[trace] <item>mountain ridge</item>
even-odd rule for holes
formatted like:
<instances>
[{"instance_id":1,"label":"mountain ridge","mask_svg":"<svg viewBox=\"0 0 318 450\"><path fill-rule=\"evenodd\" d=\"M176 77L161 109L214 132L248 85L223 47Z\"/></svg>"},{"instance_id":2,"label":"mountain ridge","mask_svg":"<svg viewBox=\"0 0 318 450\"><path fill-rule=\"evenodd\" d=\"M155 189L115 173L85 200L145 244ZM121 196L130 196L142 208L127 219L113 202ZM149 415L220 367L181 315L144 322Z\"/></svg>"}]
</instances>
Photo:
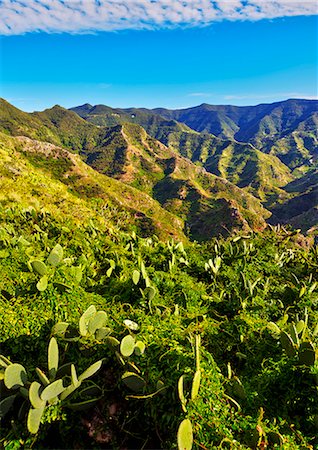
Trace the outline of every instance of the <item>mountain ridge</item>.
<instances>
[{"instance_id":1,"label":"mountain ridge","mask_svg":"<svg viewBox=\"0 0 318 450\"><path fill-rule=\"evenodd\" d=\"M307 181L296 183L297 179L305 176L310 166L303 167L296 172L283 163L278 156L258 149L253 143L244 143L231 139L221 139L209 133L200 133L173 119L162 117L144 108L115 109L104 105L93 106L87 103L79 107L68 110L58 105L40 112L24 113L3 100L0 103L0 130L12 136L22 136L59 146L78 155L102 176L111 177L153 198L168 212L184 221L194 239L208 239L213 235L232 229L263 229L271 214L268 209L274 213L273 222L277 217L285 222L295 220L291 205L297 204L297 197L306 198L306 208L297 208L301 215L318 207L315 188L316 178L312 177L314 186ZM315 227L315 223L306 219L301 222L304 229ZM291 116L288 123L296 121ZM313 167L316 162L313 155ZM294 190L287 187L294 186Z\"/></svg>"}]
</instances>

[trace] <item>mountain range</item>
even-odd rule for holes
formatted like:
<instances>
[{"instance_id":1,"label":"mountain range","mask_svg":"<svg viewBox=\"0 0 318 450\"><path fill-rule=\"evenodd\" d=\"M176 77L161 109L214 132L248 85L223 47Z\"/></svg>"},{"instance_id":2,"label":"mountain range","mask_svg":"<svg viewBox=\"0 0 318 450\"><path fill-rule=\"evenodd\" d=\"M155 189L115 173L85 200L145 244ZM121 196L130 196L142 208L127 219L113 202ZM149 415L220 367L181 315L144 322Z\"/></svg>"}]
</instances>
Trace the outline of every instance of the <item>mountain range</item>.
<instances>
[{"instance_id":1,"label":"mountain range","mask_svg":"<svg viewBox=\"0 0 318 450\"><path fill-rule=\"evenodd\" d=\"M245 107L203 105L182 110L133 108L125 109L111 108L104 105L82 105L68 110L57 105L42 112L25 113L4 100L0 101L0 150L2 154L0 172L3 187L0 201L23 201L27 204L39 204L62 214L64 208L73 208L75 216L86 215L103 218L107 209L117 210L116 216L135 224L145 235L155 233L162 237L170 236L203 240L219 234L226 234L234 230L248 231L265 228L267 223L289 223L306 231L318 229L318 102L313 100L300 100L294 99L268 105ZM109 213L107 221L115 223Z\"/></svg>"}]
</instances>

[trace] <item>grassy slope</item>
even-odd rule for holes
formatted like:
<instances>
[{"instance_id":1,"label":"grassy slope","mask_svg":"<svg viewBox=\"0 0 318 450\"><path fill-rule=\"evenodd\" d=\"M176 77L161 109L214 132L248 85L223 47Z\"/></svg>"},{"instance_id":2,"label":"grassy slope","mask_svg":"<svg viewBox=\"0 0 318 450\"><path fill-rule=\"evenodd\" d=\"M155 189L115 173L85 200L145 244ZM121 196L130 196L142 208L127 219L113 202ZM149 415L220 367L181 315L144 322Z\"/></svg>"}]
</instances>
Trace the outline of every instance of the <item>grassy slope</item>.
<instances>
[{"instance_id":1,"label":"grassy slope","mask_svg":"<svg viewBox=\"0 0 318 450\"><path fill-rule=\"evenodd\" d=\"M104 359L103 369L92 379L103 389L103 397L94 408L81 411L73 411L61 404L51 406L42 421L40 432L33 437L25 431L27 417L17 418L18 403L1 422L0 444L5 448L92 448L177 449L176 436L178 425L187 416L193 423L195 447L217 450L226 445L234 450L267 447L274 450L278 438L284 450L314 449L317 444L315 417L318 413L316 385L317 367L299 366L297 359L288 357L278 339L267 326L273 320L283 330L290 333L289 324L308 313L308 327L313 330L317 321L316 294L313 283L317 282L316 252L302 236L282 229L212 241L202 245L192 244L181 247L172 241L166 243L153 239L142 239L131 232L112 231L107 224L93 222L72 228L73 218L66 214L61 221L55 215L21 211L17 205L11 210L0 206L0 330L1 353L26 367L31 381L35 379L35 366L47 371L47 347L53 324L62 320L77 325L80 316L91 303L107 313L107 324L116 338L121 339L129 333L122 320L129 319L139 323L138 339L145 343L146 348L144 356L132 355L129 361L135 364L146 383L143 394L155 394L159 381L164 390L148 398L135 399L128 396L134 394L121 379L124 370L114 353L105 342L88 337L81 338L80 342L67 342L58 337L62 362L72 361L79 373L100 358ZM27 268L28 259L35 257L44 261L57 242L63 247L65 260L50 275L48 288L40 294L35 287L39 276ZM201 384L197 398L190 401L191 382L196 369L194 335L200 335ZM150 303L142 277L136 286L131 278L134 271L139 269L142 260L155 294ZM184 373L186 382L187 412L183 413L177 392L178 380ZM222 261L216 275L204 266L210 258L214 261L217 255ZM83 276L79 282L72 275L72 266L82 266ZM116 264L109 277L110 261ZM70 286L62 291L57 282ZM235 389L238 376L241 389Z\"/></svg>"},{"instance_id":2,"label":"grassy slope","mask_svg":"<svg viewBox=\"0 0 318 450\"><path fill-rule=\"evenodd\" d=\"M103 210L108 207L119 208L123 216L127 215L127 222L133 222L138 226L145 229L145 234L154 232L163 237L173 236L184 239L182 221L161 208L155 200L139 191L116 180L98 173L84 163L80 157L52 144L44 143L21 137L14 138L1 134L0 140L1 158L1 200L7 204L19 203L25 206L43 207L55 214L59 215L71 214L77 222L98 216L103 220Z\"/></svg>"}]
</instances>

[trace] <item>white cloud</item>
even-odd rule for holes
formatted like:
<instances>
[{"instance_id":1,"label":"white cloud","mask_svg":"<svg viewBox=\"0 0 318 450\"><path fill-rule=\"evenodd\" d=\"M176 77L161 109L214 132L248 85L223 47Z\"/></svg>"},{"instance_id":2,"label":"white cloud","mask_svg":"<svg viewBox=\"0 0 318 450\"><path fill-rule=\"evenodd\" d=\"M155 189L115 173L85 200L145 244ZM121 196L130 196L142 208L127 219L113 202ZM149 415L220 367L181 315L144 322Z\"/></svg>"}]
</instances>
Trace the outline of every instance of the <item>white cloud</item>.
<instances>
[{"instance_id":1,"label":"white cloud","mask_svg":"<svg viewBox=\"0 0 318 450\"><path fill-rule=\"evenodd\" d=\"M188 94L189 97L209 97L213 95L211 93L203 92L193 92Z\"/></svg>"},{"instance_id":2,"label":"white cloud","mask_svg":"<svg viewBox=\"0 0 318 450\"><path fill-rule=\"evenodd\" d=\"M315 0L220 0L80 0L0 0L0 14L2 19L0 23L0 34L4 35L21 34L28 32L42 31L50 33L58 32L79 33L88 33L98 31L113 31L127 29L148 29L169 28L181 26L201 26L222 20L252 20L269 19L288 16L317 15L317 4Z\"/></svg>"},{"instance_id":3,"label":"white cloud","mask_svg":"<svg viewBox=\"0 0 318 450\"><path fill-rule=\"evenodd\" d=\"M312 100L318 100L318 96L316 95L309 95L304 93L296 92L275 92L277 93L263 94L253 94L231 95L225 95L223 98L230 101L233 100L246 100L250 99L263 100L277 98L294 98Z\"/></svg>"}]
</instances>

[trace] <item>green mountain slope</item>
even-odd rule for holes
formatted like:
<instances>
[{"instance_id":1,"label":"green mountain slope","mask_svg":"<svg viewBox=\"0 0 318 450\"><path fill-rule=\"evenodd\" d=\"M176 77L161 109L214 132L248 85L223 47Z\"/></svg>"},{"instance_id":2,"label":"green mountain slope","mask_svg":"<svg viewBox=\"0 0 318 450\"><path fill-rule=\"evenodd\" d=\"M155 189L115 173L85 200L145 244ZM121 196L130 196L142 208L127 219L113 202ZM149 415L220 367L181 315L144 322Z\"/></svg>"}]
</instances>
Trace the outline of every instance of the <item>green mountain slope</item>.
<instances>
[{"instance_id":1,"label":"green mountain slope","mask_svg":"<svg viewBox=\"0 0 318 450\"><path fill-rule=\"evenodd\" d=\"M87 104L69 109L74 112L87 121L96 125L110 127L128 122L140 125L152 136L161 141L160 136L173 132L184 131L190 131L190 128L186 125L173 120L167 119L150 110L143 108L130 108L124 109L118 108L114 108L104 105L97 105L93 106L88 104Z\"/></svg>"},{"instance_id":2,"label":"green mountain slope","mask_svg":"<svg viewBox=\"0 0 318 450\"><path fill-rule=\"evenodd\" d=\"M280 188L285 185L293 179L290 169L281 162L277 157L263 153L250 144L244 144L231 140L220 139L210 134L202 133L180 132L182 133L171 133L168 138L167 144L172 148L195 163L201 165L209 172L226 179L241 188L245 188L254 195L265 201L273 201L279 195L285 195Z\"/></svg>"},{"instance_id":3,"label":"green mountain slope","mask_svg":"<svg viewBox=\"0 0 318 450\"><path fill-rule=\"evenodd\" d=\"M164 208L184 219L192 237L196 239L205 239L215 234L224 233L233 228L254 229L263 228L265 224L264 220L271 214L263 208L257 199L226 180L209 173L205 169L195 165L192 162L148 135L143 128L137 125L127 123L109 129L107 136L103 141L101 146L96 148L90 153L85 154L86 161L97 170L107 174L150 194L160 202Z\"/></svg>"},{"instance_id":4,"label":"green mountain slope","mask_svg":"<svg viewBox=\"0 0 318 450\"><path fill-rule=\"evenodd\" d=\"M285 186L284 190L288 193L291 198L274 206L272 210L273 214L272 221L284 223L290 223L295 227L300 228L304 231L318 229L318 170L313 170L302 177L292 182Z\"/></svg>"},{"instance_id":5,"label":"green mountain slope","mask_svg":"<svg viewBox=\"0 0 318 450\"><path fill-rule=\"evenodd\" d=\"M160 108L152 110L167 119L173 119L186 124L195 130L201 132L209 132L221 138L228 138L243 142L248 142L264 152L276 155L287 165L292 169L304 166L311 166L313 158L317 158L318 136L317 128L318 120L318 102L314 100L304 100L292 99L286 101L269 104L263 104L249 107L217 106L205 104L192 108L180 110L168 110Z\"/></svg>"},{"instance_id":6,"label":"green mountain slope","mask_svg":"<svg viewBox=\"0 0 318 450\"><path fill-rule=\"evenodd\" d=\"M293 180L290 171L277 157L260 152L250 144L244 144L228 139L220 139L209 133L198 133L173 120L165 119L160 116L144 109L114 109L101 105L94 106L84 105L71 109L91 123L100 124L123 123L140 123L149 134L173 150L197 164L201 165L209 172L224 178L240 187L247 188L249 192L270 203L278 196L286 198L286 193L278 188Z\"/></svg>"},{"instance_id":7,"label":"green mountain slope","mask_svg":"<svg viewBox=\"0 0 318 450\"><path fill-rule=\"evenodd\" d=\"M258 200L226 181L219 179L196 166L147 134L143 128L134 124L117 125L113 127L97 126L87 122L71 111L57 106L39 113L23 114L21 120L23 124L28 122L30 116L32 122L25 134L36 135L38 130L30 130L32 123L41 123L46 135L51 135L51 141L80 154L84 161L98 171L153 196L164 208L185 221L191 236L197 239L206 239L221 232L225 233L233 228L256 229L265 227L265 218L271 214L263 208ZM182 199L181 191L190 192ZM220 208L220 200L222 204L222 213L217 214ZM163 196L162 190L171 190ZM132 205L125 205L128 209ZM206 211L208 205L209 215ZM131 197L131 203L135 202ZM202 226L197 225L202 222Z\"/></svg>"},{"instance_id":8,"label":"green mountain slope","mask_svg":"<svg viewBox=\"0 0 318 450\"><path fill-rule=\"evenodd\" d=\"M158 236L165 237L173 236L179 239L185 239L183 232L183 221L161 208L157 201L135 189L114 179L98 173L84 163L80 157L52 144L38 141L25 137L8 137L0 132L1 170L1 188L0 199L1 203L9 206L17 203L25 207L33 206L38 209L42 208L61 218L66 215L71 216L78 222L94 218L104 221L106 218L113 226L119 220L124 228L134 226L142 233L149 235L155 232ZM109 209L116 212L113 217Z\"/></svg>"}]
</instances>

